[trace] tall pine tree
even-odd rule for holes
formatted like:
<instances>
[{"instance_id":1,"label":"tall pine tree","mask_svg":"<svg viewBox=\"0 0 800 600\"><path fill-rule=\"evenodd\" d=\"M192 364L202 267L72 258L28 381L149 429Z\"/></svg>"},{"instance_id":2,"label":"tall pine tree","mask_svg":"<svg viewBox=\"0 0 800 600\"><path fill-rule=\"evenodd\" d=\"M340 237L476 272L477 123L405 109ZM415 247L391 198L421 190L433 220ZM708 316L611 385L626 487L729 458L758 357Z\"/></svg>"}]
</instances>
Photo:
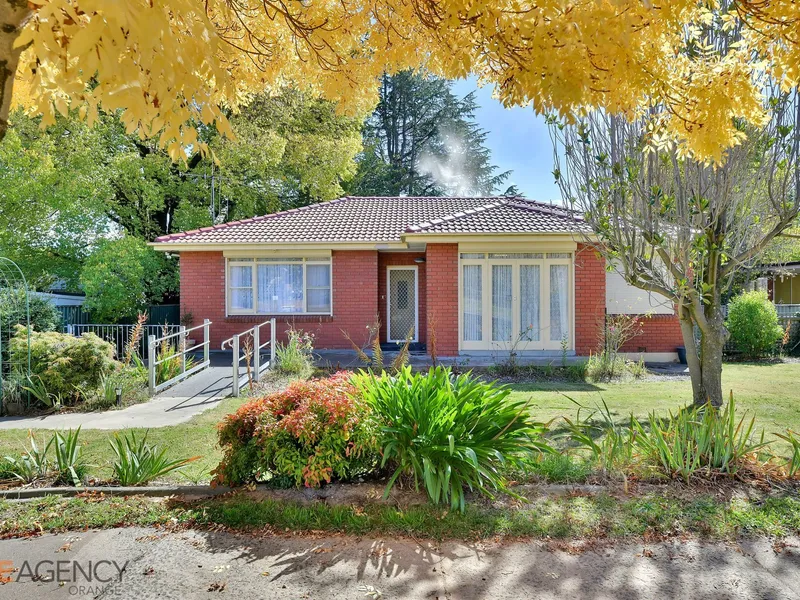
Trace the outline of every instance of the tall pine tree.
<instances>
[{"instance_id":1,"label":"tall pine tree","mask_svg":"<svg viewBox=\"0 0 800 600\"><path fill-rule=\"evenodd\" d=\"M474 121L474 114L477 108L474 93L459 99L453 92L451 81L407 71L392 75L384 75L381 83L379 104L364 126L363 133L364 150L360 156L357 175L349 186L350 192L357 195L486 195L497 193L511 172L498 172L485 145L486 132L480 129ZM513 186L505 193L515 193Z\"/></svg>"}]
</instances>

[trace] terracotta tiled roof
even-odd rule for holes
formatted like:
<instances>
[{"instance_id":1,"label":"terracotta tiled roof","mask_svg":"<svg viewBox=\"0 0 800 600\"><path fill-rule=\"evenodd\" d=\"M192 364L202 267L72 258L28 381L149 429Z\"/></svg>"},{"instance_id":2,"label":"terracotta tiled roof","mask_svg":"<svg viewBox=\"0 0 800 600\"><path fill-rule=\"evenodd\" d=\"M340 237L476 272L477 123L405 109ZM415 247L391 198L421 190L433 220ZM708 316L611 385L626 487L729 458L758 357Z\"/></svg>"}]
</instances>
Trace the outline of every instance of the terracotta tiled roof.
<instances>
[{"instance_id":1,"label":"terracotta tiled roof","mask_svg":"<svg viewBox=\"0 0 800 600\"><path fill-rule=\"evenodd\" d=\"M277 243L398 242L408 233L548 233L581 231L583 221L575 218L571 212L561 208L520 198L496 197L345 197L339 199L296 209L159 237L156 243L175 244Z\"/></svg>"},{"instance_id":2,"label":"terracotta tiled roof","mask_svg":"<svg viewBox=\"0 0 800 600\"><path fill-rule=\"evenodd\" d=\"M408 233L543 233L567 233L588 231L588 227L583 220L577 217L574 212L559 206L553 206L516 198L514 199L503 199L472 209L466 210L408 227Z\"/></svg>"}]
</instances>

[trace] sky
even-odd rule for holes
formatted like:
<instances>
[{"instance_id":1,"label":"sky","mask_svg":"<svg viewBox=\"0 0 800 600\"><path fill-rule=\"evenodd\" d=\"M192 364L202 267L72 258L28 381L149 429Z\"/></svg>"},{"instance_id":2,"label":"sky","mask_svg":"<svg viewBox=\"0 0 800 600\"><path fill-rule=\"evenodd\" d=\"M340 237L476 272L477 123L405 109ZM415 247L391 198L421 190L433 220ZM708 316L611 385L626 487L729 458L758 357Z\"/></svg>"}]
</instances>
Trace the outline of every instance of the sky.
<instances>
[{"instance_id":1,"label":"sky","mask_svg":"<svg viewBox=\"0 0 800 600\"><path fill-rule=\"evenodd\" d=\"M560 203L560 194L553 178L552 144L543 117L535 114L531 108L504 108L501 103L492 97L491 87L478 88L475 79L458 80L454 84L454 93L461 97L475 90L478 107L475 117L480 127L488 132L486 144L492 153L492 162L498 166L500 171L513 170L505 185L516 184L523 195L528 198L547 202L551 201Z\"/></svg>"}]
</instances>

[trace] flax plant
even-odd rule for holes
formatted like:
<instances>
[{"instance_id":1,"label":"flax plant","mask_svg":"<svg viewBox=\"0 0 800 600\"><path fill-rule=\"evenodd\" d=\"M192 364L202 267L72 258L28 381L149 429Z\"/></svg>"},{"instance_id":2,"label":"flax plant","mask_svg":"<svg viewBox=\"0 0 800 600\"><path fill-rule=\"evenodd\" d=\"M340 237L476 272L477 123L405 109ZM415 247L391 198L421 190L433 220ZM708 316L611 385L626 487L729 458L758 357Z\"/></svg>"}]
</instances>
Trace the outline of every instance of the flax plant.
<instances>
[{"instance_id":1,"label":"flax plant","mask_svg":"<svg viewBox=\"0 0 800 600\"><path fill-rule=\"evenodd\" d=\"M517 465L533 454L553 451L542 438L546 425L536 422L529 413L529 402L510 400L510 389L477 380L468 373L456 377L445 367L432 368L426 373L413 373L410 367L403 367L396 375L363 373L355 378L357 388L381 421L382 466L390 465L393 469L385 491L385 498L402 475L411 478L416 489L422 485L431 501L436 504L449 502L452 508L463 511L465 506L465 488L492 497L494 491L507 491L505 473L508 466Z\"/></svg>"}]
</instances>

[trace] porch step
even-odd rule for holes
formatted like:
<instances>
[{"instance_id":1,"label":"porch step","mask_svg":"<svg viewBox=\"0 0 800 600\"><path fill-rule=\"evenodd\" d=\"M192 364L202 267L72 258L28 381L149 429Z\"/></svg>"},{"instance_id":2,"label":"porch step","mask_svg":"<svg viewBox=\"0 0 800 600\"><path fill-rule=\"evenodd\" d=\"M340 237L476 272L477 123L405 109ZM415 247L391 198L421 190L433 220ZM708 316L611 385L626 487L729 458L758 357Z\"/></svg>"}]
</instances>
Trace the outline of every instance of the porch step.
<instances>
[{"instance_id":1,"label":"porch step","mask_svg":"<svg viewBox=\"0 0 800 600\"><path fill-rule=\"evenodd\" d=\"M414 342L409 344L409 351L413 353L426 353L426 344L418 342ZM399 351L402 346L402 343L381 343L381 350L384 352L388 352Z\"/></svg>"}]
</instances>

